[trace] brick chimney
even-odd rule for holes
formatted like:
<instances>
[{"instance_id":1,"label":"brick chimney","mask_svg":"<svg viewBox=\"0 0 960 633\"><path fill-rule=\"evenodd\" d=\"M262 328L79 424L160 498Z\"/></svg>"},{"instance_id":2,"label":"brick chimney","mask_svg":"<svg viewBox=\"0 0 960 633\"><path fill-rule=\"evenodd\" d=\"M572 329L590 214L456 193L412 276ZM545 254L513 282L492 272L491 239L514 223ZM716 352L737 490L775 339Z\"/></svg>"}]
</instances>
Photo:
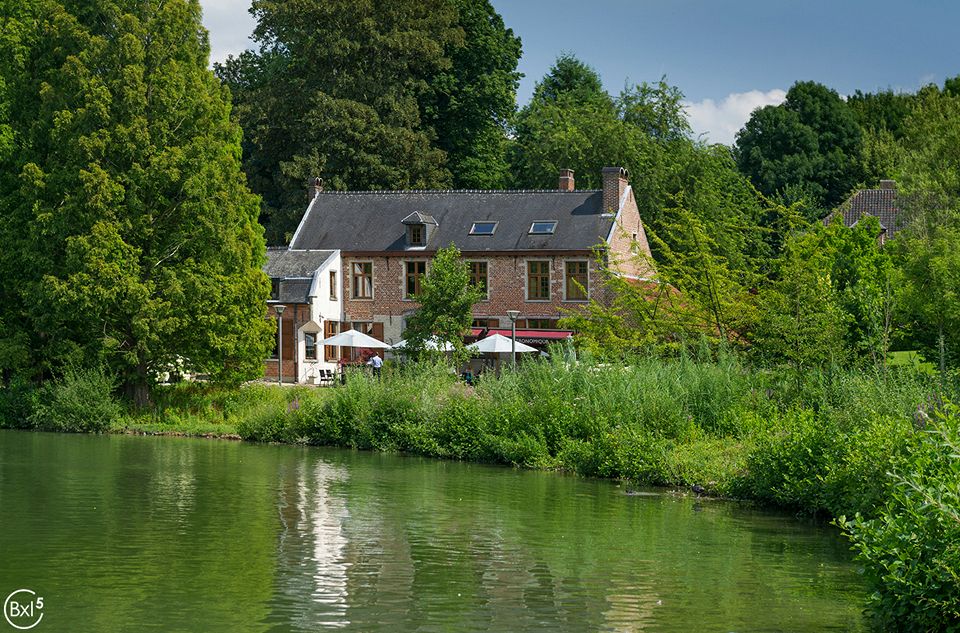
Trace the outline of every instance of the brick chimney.
<instances>
[{"instance_id":1,"label":"brick chimney","mask_svg":"<svg viewBox=\"0 0 960 633\"><path fill-rule=\"evenodd\" d=\"M319 177L315 177L308 188L308 198L312 201L319 193L323 191L323 180Z\"/></svg>"},{"instance_id":2,"label":"brick chimney","mask_svg":"<svg viewBox=\"0 0 960 633\"><path fill-rule=\"evenodd\" d=\"M602 171L603 213L616 213L619 209L621 199L628 185L628 173L626 169L621 167L604 167Z\"/></svg>"},{"instance_id":3,"label":"brick chimney","mask_svg":"<svg viewBox=\"0 0 960 633\"><path fill-rule=\"evenodd\" d=\"M574 171L570 169L561 169L559 173L559 190L564 191L575 191L575 186Z\"/></svg>"},{"instance_id":4,"label":"brick chimney","mask_svg":"<svg viewBox=\"0 0 960 633\"><path fill-rule=\"evenodd\" d=\"M883 190L897 190L896 180L880 180L879 184L879 188Z\"/></svg>"}]
</instances>

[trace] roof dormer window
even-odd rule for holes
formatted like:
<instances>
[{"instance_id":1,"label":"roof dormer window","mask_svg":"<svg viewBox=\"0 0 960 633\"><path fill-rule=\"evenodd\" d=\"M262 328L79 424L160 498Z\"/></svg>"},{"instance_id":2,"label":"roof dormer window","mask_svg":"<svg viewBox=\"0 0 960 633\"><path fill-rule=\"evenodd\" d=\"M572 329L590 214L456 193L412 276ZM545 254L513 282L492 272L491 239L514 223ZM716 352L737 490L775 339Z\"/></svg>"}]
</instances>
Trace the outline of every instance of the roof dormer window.
<instances>
[{"instance_id":1,"label":"roof dormer window","mask_svg":"<svg viewBox=\"0 0 960 633\"><path fill-rule=\"evenodd\" d=\"M425 228L423 224L413 224L407 226L407 241L409 246L425 246Z\"/></svg>"},{"instance_id":2,"label":"roof dormer window","mask_svg":"<svg viewBox=\"0 0 960 633\"><path fill-rule=\"evenodd\" d=\"M419 212L414 212L407 216L402 221L406 228L407 248L420 248L425 247L431 238L432 231L436 229L438 225L437 221L430 215Z\"/></svg>"},{"instance_id":3,"label":"roof dormer window","mask_svg":"<svg viewBox=\"0 0 960 633\"><path fill-rule=\"evenodd\" d=\"M469 234L479 236L493 236L499 223L495 221L479 221L472 224Z\"/></svg>"},{"instance_id":4,"label":"roof dormer window","mask_svg":"<svg viewBox=\"0 0 960 633\"><path fill-rule=\"evenodd\" d=\"M532 235L550 235L554 233L557 225L557 221L534 221L531 225L529 232Z\"/></svg>"}]
</instances>

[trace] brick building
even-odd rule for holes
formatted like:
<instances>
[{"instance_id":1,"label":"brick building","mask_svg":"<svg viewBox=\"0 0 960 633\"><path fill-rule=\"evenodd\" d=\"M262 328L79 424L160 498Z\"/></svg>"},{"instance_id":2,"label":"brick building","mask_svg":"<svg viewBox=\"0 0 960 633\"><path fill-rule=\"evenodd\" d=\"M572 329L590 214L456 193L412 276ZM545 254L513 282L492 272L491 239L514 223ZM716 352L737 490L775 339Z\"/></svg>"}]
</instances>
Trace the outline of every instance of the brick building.
<instances>
[{"instance_id":1,"label":"brick building","mask_svg":"<svg viewBox=\"0 0 960 633\"><path fill-rule=\"evenodd\" d=\"M476 283L486 290L486 297L474 306L474 336L498 329L509 330L508 310L519 310L518 340L535 344L570 335L556 328L566 309L586 304L591 298L603 299L604 288L593 249L604 245L604 265L629 278L647 279L650 251L637 205L624 168L604 168L602 190L576 190L573 171L562 169L557 190L476 191L472 190L325 192L318 178L311 188L311 199L288 250L294 253L335 253L340 266L334 275L329 263L309 276L321 286L336 277L338 303L315 307L309 319L326 336L351 327L393 344L402 338L406 320L417 308L414 296L436 250L454 244L469 264ZM306 275L315 263L304 256L300 269L266 270L277 283L293 283L295 275ZM292 276L285 280L277 276L280 271Z\"/></svg>"}]
</instances>

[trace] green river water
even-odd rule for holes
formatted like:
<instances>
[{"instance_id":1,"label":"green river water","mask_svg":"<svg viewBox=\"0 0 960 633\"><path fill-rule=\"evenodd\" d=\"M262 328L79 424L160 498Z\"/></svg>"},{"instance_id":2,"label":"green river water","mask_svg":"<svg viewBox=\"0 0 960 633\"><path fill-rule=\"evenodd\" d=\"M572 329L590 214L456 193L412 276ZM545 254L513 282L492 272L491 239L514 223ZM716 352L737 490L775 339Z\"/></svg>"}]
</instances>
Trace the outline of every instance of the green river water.
<instances>
[{"instance_id":1,"label":"green river water","mask_svg":"<svg viewBox=\"0 0 960 633\"><path fill-rule=\"evenodd\" d=\"M865 631L860 609L865 590L846 543L831 527L735 504L655 491L632 496L614 482L488 466L330 449L253 445L224 441L114 436L82 436L0 431L0 599L23 587L44 598L43 617L34 631L319 631L677 631ZM16 630L0 619L0 631Z\"/></svg>"}]
</instances>

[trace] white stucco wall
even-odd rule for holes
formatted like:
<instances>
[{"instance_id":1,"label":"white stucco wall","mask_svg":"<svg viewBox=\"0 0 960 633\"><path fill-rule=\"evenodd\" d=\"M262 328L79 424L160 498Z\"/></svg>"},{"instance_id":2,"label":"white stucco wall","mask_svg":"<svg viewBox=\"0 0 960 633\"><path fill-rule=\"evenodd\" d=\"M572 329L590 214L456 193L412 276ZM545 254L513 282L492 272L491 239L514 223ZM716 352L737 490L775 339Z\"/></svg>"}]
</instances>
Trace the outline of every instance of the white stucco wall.
<instances>
[{"instance_id":1,"label":"white stucco wall","mask_svg":"<svg viewBox=\"0 0 960 633\"><path fill-rule=\"evenodd\" d=\"M310 318L319 328L317 335L318 344L324 337L324 325L327 320L341 321L343 313L342 281L339 277L341 273L341 256L338 249L327 259L315 273L311 290ZM298 381L304 383L314 383L319 375L318 370L337 370L337 361L330 362L324 361L324 348L318 345L317 359L306 359L305 330L309 326L301 326L297 339ZM336 289L336 299L331 298L330 287L330 271L337 272Z\"/></svg>"}]
</instances>

